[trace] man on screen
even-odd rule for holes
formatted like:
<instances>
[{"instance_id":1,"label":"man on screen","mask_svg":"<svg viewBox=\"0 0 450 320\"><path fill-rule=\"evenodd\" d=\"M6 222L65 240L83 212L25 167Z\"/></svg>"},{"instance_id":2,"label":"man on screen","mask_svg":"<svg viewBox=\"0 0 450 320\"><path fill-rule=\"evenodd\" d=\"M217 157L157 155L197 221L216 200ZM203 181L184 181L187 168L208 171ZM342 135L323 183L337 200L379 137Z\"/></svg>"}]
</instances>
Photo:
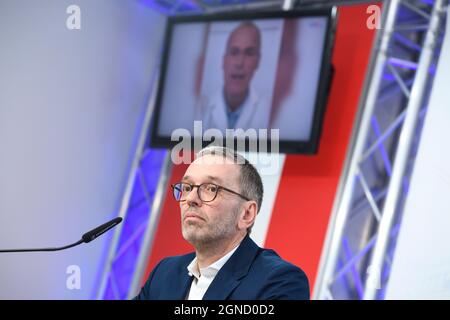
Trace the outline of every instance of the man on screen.
<instances>
[{"instance_id":1,"label":"man on screen","mask_svg":"<svg viewBox=\"0 0 450 320\"><path fill-rule=\"evenodd\" d=\"M135 299L206 300L210 299L223 300L309 299L309 287L307 277L301 269L281 259L274 251L260 248L249 236L257 214L261 206L263 194L263 185L259 173L247 160L232 150L220 147L210 147L200 150L195 161L188 167L181 182L172 185L174 198L180 202L182 234L185 240L195 247L195 252L185 255L165 258L154 268L143 288Z\"/></svg>"},{"instance_id":2,"label":"man on screen","mask_svg":"<svg viewBox=\"0 0 450 320\"><path fill-rule=\"evenodd\" d=\"M261 33L258 27L252 22L243 22L232 31L228 38L225 51L222 62L224 85L219 92L217 92L210 97L202 97L198 111L197 119L202 119L204 128L217 128L221 130L228 128L240 128L244 129L253 128L267 128L270 109L270 105L252 88L251 83L253 77L259 66L261 58Z\"/></svg>"}]
</instances>

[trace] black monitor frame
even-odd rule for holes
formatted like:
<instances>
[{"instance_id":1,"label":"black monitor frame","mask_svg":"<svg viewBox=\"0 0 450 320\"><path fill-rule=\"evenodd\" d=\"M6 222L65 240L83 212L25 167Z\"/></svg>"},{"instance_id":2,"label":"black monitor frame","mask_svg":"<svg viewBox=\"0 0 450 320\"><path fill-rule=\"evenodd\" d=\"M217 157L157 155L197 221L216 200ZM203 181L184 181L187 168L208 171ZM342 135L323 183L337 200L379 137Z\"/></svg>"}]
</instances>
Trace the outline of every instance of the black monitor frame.
<instances>
[{"instance_id":1,"label":"black monitor frame","mask_svg":"<svg viewBox=\"0 0 450 320\"><path fill-rule=\"evenodd\" d=\"M333 50L337 19L337 11L336 6L324 9L296 9L288 11L262 11L238 13L218 13L201 15L175 16L169 17L167 22L165 36L159 80L157 84L156 102L154 107L150 129L151 136L149 137L150 147L157 148L172 148L180 142L178 141L171 141L171 137L158 135L158 122L160 115L163 96L173 30L177 24L197 22L206 22L265 19L276 18L289 18L312 17L322 16L327 18L326 34L324 41L319 78L319 82L317 90L310 139L306 141L296 140L279 140L279 152L284 153L307 154L317 154L323 125L324 116L334 70L331 59ZM267 140L268 152L270 152L271 141ZM210 141L202 141L202 146L208 145ZM194 146L194 137L191 137L191 146ZM225 145L225 137L222 145ZM246 139L246 147L248 143L248 139Z\"/></svg>"}]
</instances>

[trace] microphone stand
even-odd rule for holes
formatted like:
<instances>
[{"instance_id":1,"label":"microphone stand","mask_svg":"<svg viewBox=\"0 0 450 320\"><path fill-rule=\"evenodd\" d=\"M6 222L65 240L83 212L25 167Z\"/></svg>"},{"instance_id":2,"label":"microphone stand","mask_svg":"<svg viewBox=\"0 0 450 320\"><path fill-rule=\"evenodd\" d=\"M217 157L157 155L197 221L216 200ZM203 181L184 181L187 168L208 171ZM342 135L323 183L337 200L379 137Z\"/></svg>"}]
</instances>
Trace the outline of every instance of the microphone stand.
<instances>
[{"instance_id":1,"label":"microphone stand","mask_svg":"<svg viewBox=\"0 0 450 320\"><path fill-rule=\"evenodd\" d=\"M122 219L121 217L117 217L84 234L80 240L76 242L62 247L46 248L41 248L19 249L0 249L0 253L24 252L48 252L64 250L70 248L77 246L83 243L88 243L117 225L121 223Z\"/></svg>"}]
</instances>

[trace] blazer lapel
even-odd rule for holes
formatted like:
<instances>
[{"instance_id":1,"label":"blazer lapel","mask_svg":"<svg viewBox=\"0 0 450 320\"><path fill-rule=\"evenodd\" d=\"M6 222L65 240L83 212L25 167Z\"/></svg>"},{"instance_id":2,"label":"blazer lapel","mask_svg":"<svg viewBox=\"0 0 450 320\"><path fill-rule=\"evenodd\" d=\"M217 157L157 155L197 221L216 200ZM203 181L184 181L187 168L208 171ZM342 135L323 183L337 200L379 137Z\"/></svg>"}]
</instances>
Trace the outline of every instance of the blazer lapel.
<instances>
[{"instance_id":1,"label":"blazer lapel","mask_svg":"<svg viewBox=\"0 0 450 320\"><path fill-rule=\"evenodd\" d=\"M210 115L212 119L207 128L204 128L204 130L212 128L214 128L218 129L222 131L222 134L225 134L225 131L228 126L228 122L226 112L226 107L222 92L220 92L214 96L211 107L210 106L211 114L212 115Z\"/></svg>"},{"instance_id":2,"label":"blazer lapel","mask_svg":"<svg viewBox=\"0 0 450 320\"><path fill-rule=\"evenodd\" d=\"M187 269L184 273L180 282L181 284L181 286L179 290L177 289L173 291L171 291L175 294L174 299L177 300L185 300L187 296L188 292L189 289L193 279L194 278L188 275Z\"/></svg>"},{"instance_id":3,"label":"blazer lapel","mask_svg":"<svg viewBox=\"0 0 450 320\"><path fill-rule=\"evenodd\" d=\"M192 281L192 277L188 273L187 266L192 260L195 256L195 252L190 254L186 255L174 274L170 278L164 286L164 290L159 299L172 300L185 300Z\"/></svg>"},{"instance_id":4,"label":"blazer lapel","mask_svg":"<svg viewBox=\"0 0 450 320\"><path fill-rule=\"evenodd\" d=\"M239 284L242 278L247 275L250 267L256 256L259 252L261 250L251 238L247 235L241 243L239 247L235 252L220 270L216 276L203 297L203 300L226 300L232 292Z\"/></svg>"}]
</instances>

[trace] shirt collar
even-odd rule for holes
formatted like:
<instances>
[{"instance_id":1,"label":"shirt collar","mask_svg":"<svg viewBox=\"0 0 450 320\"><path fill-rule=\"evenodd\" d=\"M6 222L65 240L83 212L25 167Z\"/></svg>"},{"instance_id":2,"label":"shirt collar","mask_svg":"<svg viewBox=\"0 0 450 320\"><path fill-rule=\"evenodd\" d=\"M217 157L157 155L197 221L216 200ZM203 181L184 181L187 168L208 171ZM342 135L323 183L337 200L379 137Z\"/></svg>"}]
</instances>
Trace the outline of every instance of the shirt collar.
<instances>
[{"instance_id":1,"label":"shirt collar","mask_svg":"<svg viewBox=\"0 0 450 320\"><path fill-rule=\"evenodd\" d=\"M240 115L238 114L242 113L243 109L247 107L252 99L253 93L251 89L249 89L249 91L245 99L236 109L232 110L231 109L227 104L225 99L225 95L223 93L223 97L222 97L225 107L227 115Z\"/></svg>"},{"instance_id":2,"label":"shirt collar","mask_svg":"<svg viewBox=\"0 0 450 320\"><path fill-rule=\"evenodd\" d=\"M188 272L189 276L194 276L198 279L202 276L206 277L207 278L214 278L223 266L229 259L239 246L240 245L236 246L236 247L221 258L216 261L207 267L198 269L197 258L196 256L187 267Z\"/></svg>"}]
</instances>

